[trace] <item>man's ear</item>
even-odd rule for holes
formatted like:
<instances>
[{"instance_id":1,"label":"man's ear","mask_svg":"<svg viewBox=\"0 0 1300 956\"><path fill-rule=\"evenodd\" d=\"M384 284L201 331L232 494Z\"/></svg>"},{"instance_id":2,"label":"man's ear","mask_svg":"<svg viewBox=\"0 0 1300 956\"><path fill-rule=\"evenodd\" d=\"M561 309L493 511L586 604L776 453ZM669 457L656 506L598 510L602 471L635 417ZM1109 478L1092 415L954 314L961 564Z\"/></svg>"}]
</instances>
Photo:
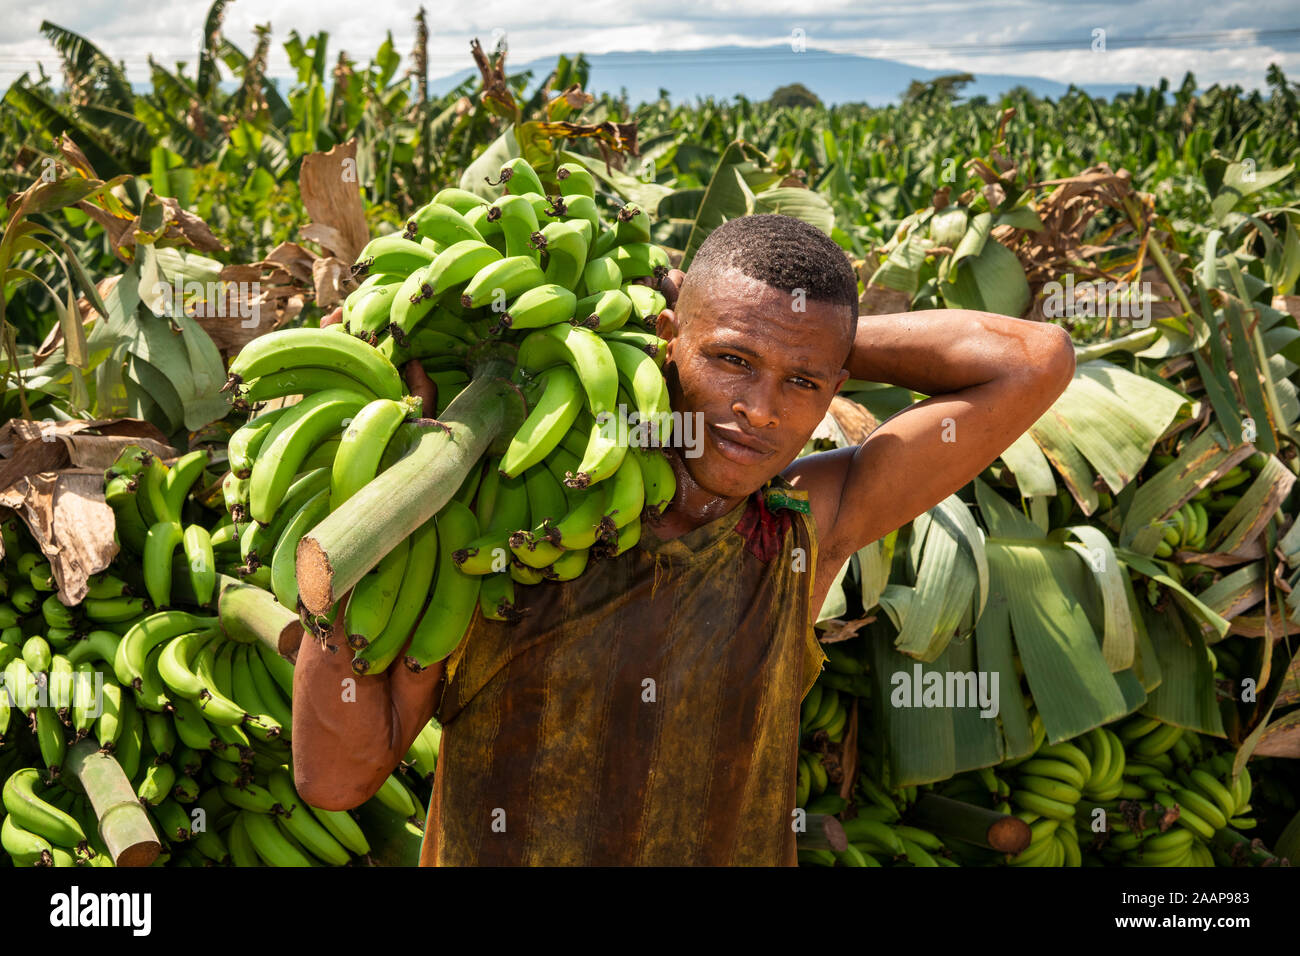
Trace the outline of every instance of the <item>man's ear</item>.
<instances>
[{"instance_id":1,"label":"man's ear","mask_svg":"<svg viewBox=\"0 0 1300 956\"><path fill-rule=\"evenodd\" d=\"M839 375L839 376L834 388L834 393L838 394L850 377L850 373L848 369L841 369Z\"/></svg>"}]
</instances>

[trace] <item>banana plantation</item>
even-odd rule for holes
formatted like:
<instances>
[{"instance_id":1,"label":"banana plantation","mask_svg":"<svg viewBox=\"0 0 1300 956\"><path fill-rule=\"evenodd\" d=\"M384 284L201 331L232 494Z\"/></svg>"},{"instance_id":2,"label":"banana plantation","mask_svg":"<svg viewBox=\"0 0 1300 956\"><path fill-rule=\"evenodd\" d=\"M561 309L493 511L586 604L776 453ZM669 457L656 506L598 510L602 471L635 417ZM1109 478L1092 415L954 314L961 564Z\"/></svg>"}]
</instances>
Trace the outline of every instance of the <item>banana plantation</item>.
<instances>
[{"instance_id":1,"label":"banana plantation","mask_svg":"<svg viewBox=\"0 0 1300 956\"><path fill-rule=\"evenodd\" d=\"M854 264L864 316L953 307L1063 325L1077 349L1075 378L1053 406L968 486L848 560L816 620L826 667L802 703L797 780L800 866L1281 866L1300 857L1300 488L1300 202L1300 86L1269 66L1260 90L1166 82L1103 101L1074 88L1055 101L1018 89L996 101L961 101L939 84L892 106L789 107L745 100L631 103L590 86L586 59L562 55L546 77L513 71L503 50L470 49L476 76L442 95L430 93L425 15L374 51L344 50L336 37L259 29L249 50L224 35L220 0L207 12L197 69L152 62L146 90L89 37L42 23L63 75L22 74L0 101L0 308L5 382L0 420L0 664L9 700L0 699L3 866L415 865L434 789L443 728L431 719L374 797L350 811L315 807L298 791L291 746L295 656L301 641L345 636L357 676L455 662L471 618L510 620L518 595L588 574L638 544L642 519L668 507L675 481L661 451L611 444L601 414L624 403L651 419L670 414L653 320L667 304L656 280L689 263L713 228L749 213L793 215L829 235ZM877 424L927 396L890 384L849 379L804 453L862 443ZM278 85L265 75L273 46L287 54L295 79Z\"/></svg>"}]
</instances>

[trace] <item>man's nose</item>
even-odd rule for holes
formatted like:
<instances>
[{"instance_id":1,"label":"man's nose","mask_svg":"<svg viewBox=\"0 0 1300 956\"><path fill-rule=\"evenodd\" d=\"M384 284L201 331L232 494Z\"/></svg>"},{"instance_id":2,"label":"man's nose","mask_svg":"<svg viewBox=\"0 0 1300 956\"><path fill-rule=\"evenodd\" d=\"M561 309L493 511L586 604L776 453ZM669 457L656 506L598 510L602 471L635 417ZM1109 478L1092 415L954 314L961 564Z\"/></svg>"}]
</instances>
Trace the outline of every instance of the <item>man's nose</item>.
<instances>
[{"instance_id":1,"label":"man's nose","mask_svg":"<svg viewBox=\"0 0 1300 956\"><path fill-rule=\"evenodd\" d=\"M743 417L751 428L775 427L778 423L780 415L779 398L779 384L760 379L736 398L732 406L733 413Z\"/></svg>"}]
</instances>

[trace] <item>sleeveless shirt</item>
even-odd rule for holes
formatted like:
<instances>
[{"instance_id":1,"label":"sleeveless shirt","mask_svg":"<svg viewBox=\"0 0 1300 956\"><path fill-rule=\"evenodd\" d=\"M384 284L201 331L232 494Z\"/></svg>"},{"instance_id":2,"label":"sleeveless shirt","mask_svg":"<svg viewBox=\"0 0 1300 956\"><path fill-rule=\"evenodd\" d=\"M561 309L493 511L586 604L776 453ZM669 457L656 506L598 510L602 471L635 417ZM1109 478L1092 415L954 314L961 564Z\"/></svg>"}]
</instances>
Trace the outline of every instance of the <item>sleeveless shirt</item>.
<instances>
[{"instance_id":1,"label":"sleeveless shirt","mask_svg":"<svg viewBox=\"0 0 1300 956\"><path fill-rule=\"evenodd\" d=\"M592 564L575 580L515 588L522 619L512 624L484 619L479 611L448 661L437 717L443 730L419 865L796 865L794 818L800 705L826 660L813 630L812 594L818 541L805 496L778 476L730 512L673 540L661 541L647 528L638 545L616 558Z\"/></svg>"}]
</instances>

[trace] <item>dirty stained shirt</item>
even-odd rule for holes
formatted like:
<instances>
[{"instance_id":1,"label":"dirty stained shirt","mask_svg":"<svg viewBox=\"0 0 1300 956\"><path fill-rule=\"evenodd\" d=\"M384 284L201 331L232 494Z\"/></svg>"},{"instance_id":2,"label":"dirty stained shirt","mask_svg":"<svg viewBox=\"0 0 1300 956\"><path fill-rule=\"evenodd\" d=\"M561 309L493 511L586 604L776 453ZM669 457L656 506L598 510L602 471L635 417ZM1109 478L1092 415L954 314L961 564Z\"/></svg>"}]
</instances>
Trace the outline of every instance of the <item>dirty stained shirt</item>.
<instances>
[{"instance_id":1,"label":"dirty stained shirt","mask_svg":"<svg viewBox=\"0 0 1300 956\"><path fill-rule=\"evenodd\" d=\"M647 528L638 546L611 560L593 564L576 580L515 589L525 617L514 625L487 620L477 611L465 638L449 658L437 717L444 729L419 865L796 865L794 811L800 705L826 660L813 631L815 612L810 606L818 542L805 496L778 476L731 512L674 540L661 541Z\"/></svg>"}]
</instances>

